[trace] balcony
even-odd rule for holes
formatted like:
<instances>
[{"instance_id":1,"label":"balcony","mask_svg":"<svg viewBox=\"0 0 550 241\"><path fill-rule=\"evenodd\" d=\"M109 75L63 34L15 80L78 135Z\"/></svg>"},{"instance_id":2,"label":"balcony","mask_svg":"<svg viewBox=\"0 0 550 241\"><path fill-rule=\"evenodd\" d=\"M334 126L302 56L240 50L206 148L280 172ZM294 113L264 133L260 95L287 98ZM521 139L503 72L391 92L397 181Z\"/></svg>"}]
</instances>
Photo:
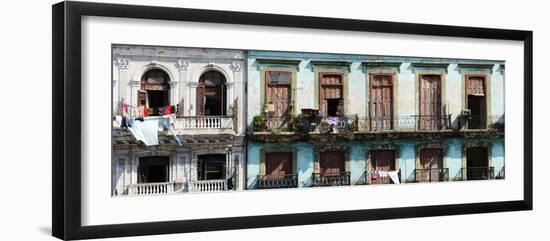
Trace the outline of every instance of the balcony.
<instances>
[{"instance_id":1,"label":"balcony","mask_svg":"<svg viewBox=\"0 0 550 241\"><path fill-rule=\"evenodd\" d=\"M203 180L193 181L189 182L189 192L218 192L230 190L229 185L229 183L227 179L221 179L217 180Z\"/></svg>"},{"instance_id":2,"label":"balcony","mask_svg":"<svg viewBox=\"0 0 550 241\"><path fill-rule=\"evenodd\" d=\"M279 175L275 176L269 175L258 175L257 178L257 188L260 189L266 189L289 188L294 188L298 186L298 178L296 174L288 174L284 175Z\"/></svg>"},{"instance_id":3,"label":"balcony","mask_svg":"<svg viewBox=\"0 0 550 241\"><path fill-rule=\"evenodd\" d=\"M312 176L313 183L312 185L316 187L325 186L339 186L350 185L350 172L341 172L343 173L335 174L326 174L314 173Z\"/></svg>"},{"instance_id":4,"label":"balcony","mask_svg":"<svg viewBox=\"0 0 550 241\"><path fill-rule=\"evenodd\" d=\"M415 182L439 182L448 181L449 179L449 169L447 168L431 168L427 169L415 169L414 172L414 178Z\"/></svg>"},{"instance_id":5,"label":"balcony","mask_svg":"<svg viewBox=\"0 0 550 241\"><path fill-rule=\"evenodd\" d=\"M505 123L504 115L492 115L488 116L484 115L463 115L460 119L460 126L466 129L471 130L477 130L494 129L504 131Z\"/></svg>"},{"instance_id":6,"label":"balcony","mask_svg":"<svg viewBox=\"0 0 550 241\"><path fill-rule=\"evenodd\" d=\"M424 131L434 131L451 130L451 117L450 113L449 115L413 115L409 116L387 117L367 117L366 120L369 126L369 130L372 132L386 131L401 130Z\"/></svg>"},{"instance_id":7,"label":"balcony","mask_svg":"<svg viewBox=\"0 0 550 241\"><path fill-rule=\"evenodd\" d=\"M174 191L174 184L171 182L161 182L159 183L147 183L133 184L129 185L128 190L128 194L134 196L156 195L166 194L173 193Z\"/></svg>"},{"instance_id":8,"label":"balcony","mask_svg":"<svg viewBox=\"0 0 550 241\"><path fill-rule=\"evenodd\" d=\"M179 135L188 134L234 134L234 120L233 116L185 116L181 117L177 117L173 123L174 127L175 133ZM151 116L142 118L146 121L149 120L159 120L159 127L165 123L162 121L168 121L171 117L167 115L163 116ZM113 127L120 129L122 122L114 120L113 123ZM137 119L133 121L140 121Z\"/></svg>"},{"instance_id":9,"label":"balcony","mask_svg":"<svg viewBox=\"0 0 550 241\"><path fill-rule=\"evenodd\" d=\"M389 171L379 170L368 170L363 173L363 174L357 184L394 184L393 180L391 178L388 174ZM398 174L398 179L402 179L400 178L401 174L401 171L399 171Z\"/></svg>"},{"instance_id":10,"label":"balcony","mask_svg":"<svg viewBox=\"0 0 550 241\"><path fill-rule=\"evenodd\" d=\"M461 168L462 181L463 180L486 180L495 179L494 172L494 167L469 167L465 168Z\"/></svg>"}]
</instances>

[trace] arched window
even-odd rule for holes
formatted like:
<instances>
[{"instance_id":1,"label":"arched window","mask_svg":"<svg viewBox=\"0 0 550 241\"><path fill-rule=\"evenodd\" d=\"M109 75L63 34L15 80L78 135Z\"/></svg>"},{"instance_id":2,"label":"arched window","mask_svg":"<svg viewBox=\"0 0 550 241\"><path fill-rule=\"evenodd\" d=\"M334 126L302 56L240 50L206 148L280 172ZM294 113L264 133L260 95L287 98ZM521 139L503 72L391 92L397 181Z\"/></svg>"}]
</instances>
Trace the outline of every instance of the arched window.
<instances>
[{"instance_id":1,"label":"arched window","mask_svg":"<svg viewBox=\"0 0 550 241\"><path fill-rule=\"evenodd\" d=\"M197 89L196 100L196 107L197 115L201 115L220 116L226 115L226 85L225 87L226 80L224 76L220 73L216 71L210 71L201 75Z\"/></svg>"},{"instance_id":2,"label":"arched window","mask_svg":"<svg viewBox=\"0 0 550 241\"><path fill-rule=\"evenodd\" d=\"M163 110L166 106L170 106L170 102L169 93L170 87L169 83L170 79L168 75L165 71L158 69L152 69L143 74L141 81L141 86L140 90L138 94L138 105L146 107L152 109L152 115L163 115Z\"/></svg>"}]
</instances>

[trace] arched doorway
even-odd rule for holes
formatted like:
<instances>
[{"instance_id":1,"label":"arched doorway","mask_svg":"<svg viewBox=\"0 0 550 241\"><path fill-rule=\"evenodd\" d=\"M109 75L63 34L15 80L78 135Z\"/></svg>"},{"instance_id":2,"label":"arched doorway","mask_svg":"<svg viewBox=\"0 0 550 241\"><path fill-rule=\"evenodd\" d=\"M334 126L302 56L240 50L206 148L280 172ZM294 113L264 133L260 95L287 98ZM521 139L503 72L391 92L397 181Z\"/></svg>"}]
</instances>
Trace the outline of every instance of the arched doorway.
<instances>
[{"instance_id":1,"label":"arched doorway","mask_svg":"<svg viewBox=\"0 0 550 241\"><path fill-rule=\"evenodd\" d=\"M170 79L168 75L165 71L158 69L151 69L143 74L141 81L141 86L140 90L138 94L138 106L143 106L152 110L151 115L162 115L165 107L170 106L170 87L169 83Z\"/></svg>"},{"instance_id":2,"label":"arched doorway","mask_svg":"<svg viewBox=\"0 0 550 241\"><path fill-rule=\"evenodd\" d=\"M197 89L196 98L196 110L197 115L218 116L222 116L226 115L226 100L225 102L226 94L226 80L224 76L220 73L216 71L209 71L201 75Z\"/></svg>"}]
</instances>

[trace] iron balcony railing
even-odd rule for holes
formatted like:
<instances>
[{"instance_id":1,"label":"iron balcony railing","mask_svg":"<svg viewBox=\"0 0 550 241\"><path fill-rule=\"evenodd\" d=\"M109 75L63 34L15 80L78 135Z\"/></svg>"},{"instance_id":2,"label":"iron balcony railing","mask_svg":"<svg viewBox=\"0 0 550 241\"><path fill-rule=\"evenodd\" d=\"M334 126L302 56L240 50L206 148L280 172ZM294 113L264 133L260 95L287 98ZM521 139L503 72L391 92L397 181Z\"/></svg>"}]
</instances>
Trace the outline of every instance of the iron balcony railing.
<instances>
[{"instance_id":1,"label":"iron balcony railing","mask_svg":"<svg viewBox=\"0 0 550 241\"><path fill-rule=\"evenodd\" d=\"M357 184L392 184L394 183L388 174L391 171L379 170L369 170L364 172L361 178L362 180ZM401 179L401 171L398 171L398 179Z\"/></svg>"},{"instance_id":2,"label":"iron balcony railing","mask_svg":"<svg viewBox=\"0 0 550 241\"><path fill-rule=\"evenodd\" d=\"M342 173L329 174L312 173L313 181L313 186L337 186L350 185L350 172L340 172Z\"/></svg>"},{"instance_id":3,"label":"iron balcony railing","mask_svg":"<svg viewBox=\"0 0 550 241\"><path fill-rule=\"evenodd\" d=\"M495 178L496 179L505 179L505 167L502 167L501 169L497 174Z\"/></svg>"},{"instance_id":4,"label":"iron balcony railing","mask_svg":"<svg viewBox=\"0 0 550 241\"><path fill-rule=\"evenodd\" d=\"M258 175L257 178L257 185L258 189L266 189L287 188L294 188L298 186L298 179L297 174L287 174L285 175Z\"/></svg>"},{"instance_id":5,"label":"iron balcony railing","mask_svg":"<svg viewBox=\"0 0 550 241\"><path fill-rule=\"evenodd\" d=\"M459 118L461 128L463 127L470 130L482 129L497 129L504 130L505 122L504 115L463 115L462 118Z\"/></svg>"},{"instance_id":6,"label":"iron balcony railing","mask_svg":"<svg viewBox=\"0 0 550 241\"><path fill-rule=\"evenodd\" d=\"M425 169L415 169L414 172L415 178L413 179L417 182L439 182L448 181L449 179L449 169L447 168L427 168Z\"/></svg>"},{"instance_id":7,"label":"iron balcony railing","mask_svg":"<svg viewBox=\"0 0 550 241\"><path fill-rule=\"evenodd\" d=\"M370 127L370 131L389 131L397 129L408 129L422 131L435 131L451 129L451 119L452 115L451 114L447 115L413 115L409 116L387 117L379 117L371 116L367 117L367 121Z\"/></svg>"},{"instance_id":8,"label":"iron balcony railing","mask_svg":"<svg viewBox=\"0 0 550 241\"><path fill-rule=\"evenodd\" d=\"M465 168L461 168L462 180L487 180L494 179L494 167L469 167Z\"/></svg>"}]
</instances>

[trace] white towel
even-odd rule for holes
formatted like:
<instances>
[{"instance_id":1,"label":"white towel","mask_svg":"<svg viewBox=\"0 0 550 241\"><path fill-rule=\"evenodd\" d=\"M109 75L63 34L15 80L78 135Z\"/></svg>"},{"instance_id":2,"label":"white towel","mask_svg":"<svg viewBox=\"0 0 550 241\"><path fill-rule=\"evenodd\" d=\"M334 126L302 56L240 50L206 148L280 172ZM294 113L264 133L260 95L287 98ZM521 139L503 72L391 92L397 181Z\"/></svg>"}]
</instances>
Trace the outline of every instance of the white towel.
<instances>
[{"instance_id":1,"label":"white towel","mask_svg":"<svg viewBox=\"0 0 550 241\"><path fill-rule=\"evenodd\" d=\"M399 174L399 171L388 171L387 174L395 184L400 184L398 172Z\"/></svg>"},{"instance_id":2,"label":"white towel","mask_svg":"<svg viewBox=\"0 0 550 241\"><path fill-rule=\"evenodd\" d=\"M145 145L149 146L154 145L159 145L158 138L158 128L159 126L158 119L144 119L144 121L134 120L133 126L128 129L131 133L138 141L142 141Z\"/></svg>"}]
</instances>

